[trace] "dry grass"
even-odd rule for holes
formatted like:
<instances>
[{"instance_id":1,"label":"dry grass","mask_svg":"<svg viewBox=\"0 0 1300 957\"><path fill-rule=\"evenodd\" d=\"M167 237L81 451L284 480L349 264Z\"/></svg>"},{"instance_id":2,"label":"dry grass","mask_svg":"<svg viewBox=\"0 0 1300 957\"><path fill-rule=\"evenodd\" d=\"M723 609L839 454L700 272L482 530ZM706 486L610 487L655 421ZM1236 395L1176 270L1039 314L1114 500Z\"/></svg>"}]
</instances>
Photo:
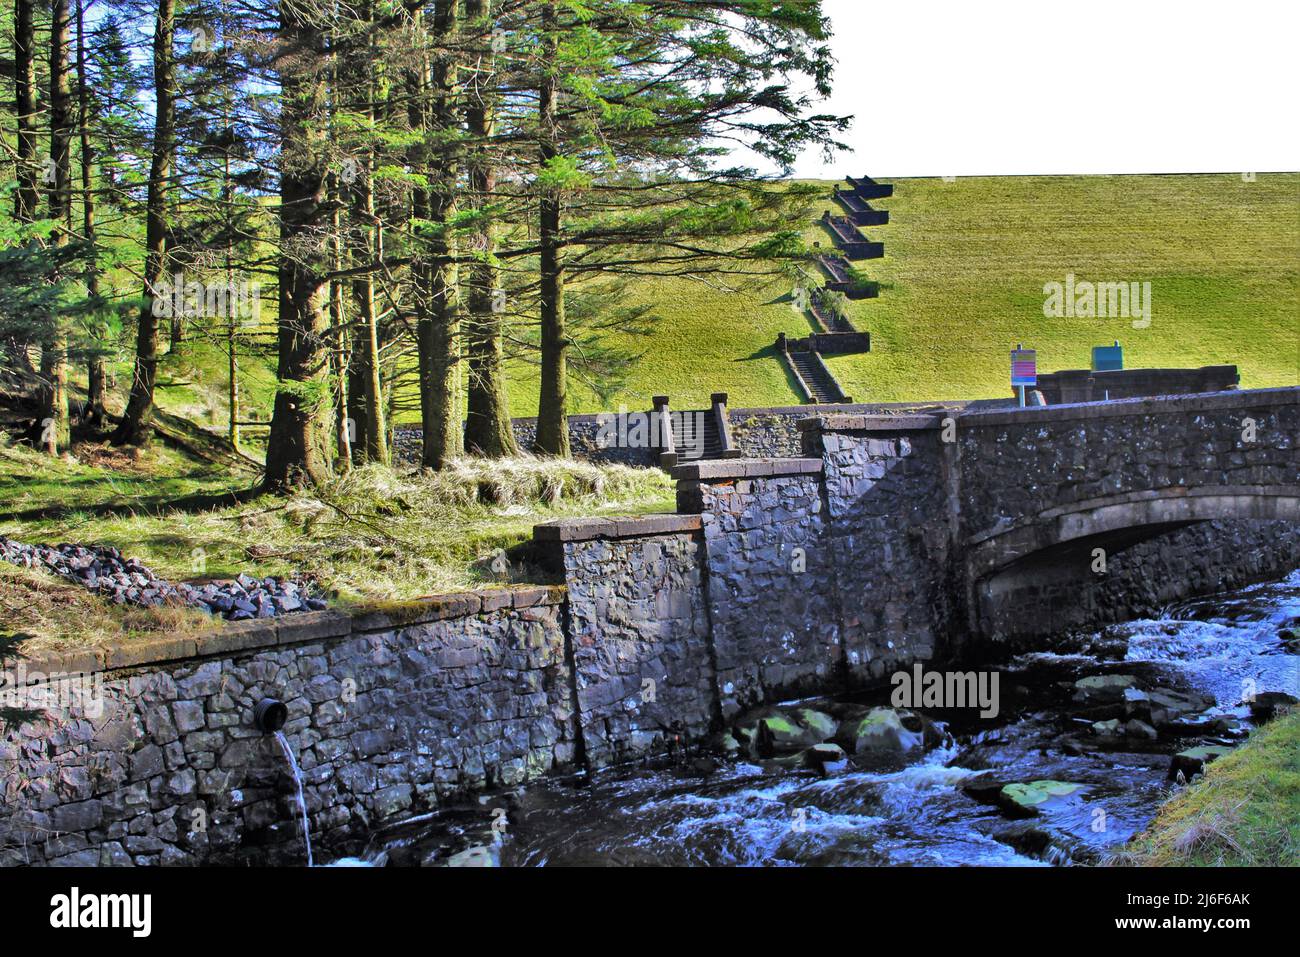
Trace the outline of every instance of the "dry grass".
<instances>
[{"instance_id":1,"label":"dry grass","mask_svg":"<svg viewBox=\"0 0 1300 957\"><path fill-rule=\"evenodd\" d=\"M25 653L109 645L133 638L186 635L212 628L213 619L200 610L181 607L144 608L115 605L79 585L48 574L0 562L0 633L11 634L21 639L20 650Z\"/></svg>"},{"instance_id":2,"label":"dry grass","mask_svg":"<svg viewBox=\"0 0 1300 957\"><path fill-rule=\"evenodd\" d=\"M673 484L662 471L527 457L496 461L466 459L439 473L368 466L289 499L265 497L239 505L192 512L159 506L172 496L192 491L187 475L142 473L137 463L112 463L110 469L52 459L16 447L0 453L0 490L8 489L13 513L0 520L0 535L31 543L75 542L114 545L173 582L232 577L240 572L310 580L341 604L405 599L506 581L535 581L536 570L510 550L529 541L535 523L576 515L629 514L675 510ZM158 630L148 612L138 620L119 606L107 606L75 585L40 576L48 595L62 595L68 602L27 595L16 585L4 626L57 645L98 643L103 635ZM33 518L29 508L68 506ZM0 563L12 583L18 570ZM100 504L113 504L112 512L90 510Z\"/></svg>"}]
</instances>

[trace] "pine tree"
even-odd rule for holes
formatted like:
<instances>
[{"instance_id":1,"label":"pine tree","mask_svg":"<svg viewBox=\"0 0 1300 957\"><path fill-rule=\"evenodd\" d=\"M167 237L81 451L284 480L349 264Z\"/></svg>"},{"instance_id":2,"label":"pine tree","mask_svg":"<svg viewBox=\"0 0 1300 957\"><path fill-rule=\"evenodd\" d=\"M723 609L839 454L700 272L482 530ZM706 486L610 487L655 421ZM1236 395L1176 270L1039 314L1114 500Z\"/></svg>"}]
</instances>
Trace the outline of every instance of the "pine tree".
<instances>
[{"instance_id":1,"label":"pine tree","mask_svg":"<svg viewBox=\"0 0 1300 957\"><path fill-rule=\"evenodd\" d=\"M111 438L115 444L147 445L151 439L159 352L159 310L154 306L167 271L168 202L175 137L175 0L158 0L153 45L154 127L145 216L146 228L143 303L139 313L134 368L127 406L122 421Z\"/></svg>"},{"instance_id":2,"label":"pine tree","mask_svg":"<svg viewBox=\"0 0 1300 957\"><path fill-rule=\"evenodd\" d=\"M469 196L475 223L472 237L474 258L467 270L466 350L468 373L465 449L487 457L500 457L517 454L518 448L510 419L504 379L502 342L505 302L497 281L499 276L496 258L496 233L498 169L492 141L495 134L498 92L496 72L498 60L491 0L466 0L466 17L475 40L474 67L466 91L466 124L471 141L468 158Z\"/></svg>"},{"instance_id":3,"label":"pine tree","mask_svg":"<svg viewBox=\"0 0 1300 957\"><path fill-rule=\"evenodd\" d=\"M285 491L322 482L329 470L326 444L329 389L325 375L327 318L325 311L328 259L325 231L331 219L325 202L328 176L325 141L327 126L325 32L321 10L294 0L280 0L278 37L281 93L278 313L278 384L269 438L263 488L269 491Z\"/></svg>"}]
</instances>

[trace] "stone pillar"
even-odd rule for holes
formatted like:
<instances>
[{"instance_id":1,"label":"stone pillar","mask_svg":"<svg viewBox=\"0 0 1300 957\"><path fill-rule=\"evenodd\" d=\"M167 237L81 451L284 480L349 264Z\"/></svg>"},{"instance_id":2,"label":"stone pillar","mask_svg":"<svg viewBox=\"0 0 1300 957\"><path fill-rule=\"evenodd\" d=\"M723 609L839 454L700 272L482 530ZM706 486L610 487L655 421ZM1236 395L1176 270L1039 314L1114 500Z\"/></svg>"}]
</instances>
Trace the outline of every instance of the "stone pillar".
<instances>
[{"instance_id":1,"label":"stone pillar","mask_svg":"<svg viewBox=\"0 0 1300 957\"><path fill-rule=\"evenodd\" d=\"M712 415L714 416L715 426L719 441L721 458L738 458L741 454L740 450L735 448L732 439L729 416L727 405L727 393L723 392L711 394Z\"/></svg>"},{"instance_id":2,"label":"stone pillar","mask_svg":"<svg viewBox=\"0 0 1300 957\"><path fill-rule=\"evenodd\" d=\"M816 459L731 459L688 464L677 469L679 511L699 513L703 529L709 603L722 716L725 720L754 705L793 696L834 691L840 684L842 662L833 579L820 486L821 461Z\"/></svg>"},{"instance_id":3,"label":"stone pillar","mask_svg":"<svg viewBox=\"0 0 1300 957\"><path fill-rule=\"evenodd\" d=\"M535 526L534 539L549 554L549 565L561 569L568 592L567 634L574 705L585 761L589 767L602 767L645 754L699 742L718 722L718 705L705 594L699 516L665 514L622 519L566 519Z\"/></svg>"},{"instance_id":4,"label":"stone pillar","mask_svg":"<svg viewBox=\"0 0 1300 957\"><path fill-rule=\"evenodd\" d=\"M669 397L665 395L657 395L652 398L653 405L652 418L659 437L659 464L662 469L669 471L676 466L678 460L669 407Z\"/></svg>"},{"instance_id":5,"label":"stone pillar","mask_svg":"<svg viewBox=\"0 0 1300 957\"><path fill-rule=\"evenodd\" d=\"M934 658L957 632L963 591L954 555L951 467L945 455L942 417L930 415L838 415L805 419L798 424L804 435L805 453L822 455L830 558L837 574L847 678L853 685L873 683L914 660Z\"/></svg>"}]
</instances>

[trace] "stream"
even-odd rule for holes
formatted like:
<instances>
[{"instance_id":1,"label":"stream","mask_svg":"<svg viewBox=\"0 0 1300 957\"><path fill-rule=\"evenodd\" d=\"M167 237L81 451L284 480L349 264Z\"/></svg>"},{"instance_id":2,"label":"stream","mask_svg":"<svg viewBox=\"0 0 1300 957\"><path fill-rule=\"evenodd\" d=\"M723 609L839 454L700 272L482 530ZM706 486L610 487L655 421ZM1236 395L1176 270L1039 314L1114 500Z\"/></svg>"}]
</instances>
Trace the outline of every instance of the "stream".
<instances>
[{"instance_id":1,"label":"stream","mask_svg":"<svg viewBox=\"0 0 1300 957\"><path fill-rule=\"evenodd\" d=\"M651 764L544 782L404 823L375 835L366 854L335 863L383 865L498 864L505 866L630 865L1036 865L1097 864L1143 829L1181 782L1169 775L1173 754L1202 746L1231 747L1254 726L1250 707L1239 702L1250 692L1300 692L1300 569L1281 581L1176 604L1157 619L1132 620L1055 646L1052 652L1020 655L999 668L1000 712L995 718L979 718L978 708L947 711L921 708L903 718L912 748L868 750L809 768L807 756L740 742L740 754L729 760L709 757L703 749ZM814 713L839 726L841 744L845 725L890 704L888 688L874 694L799 701L763 712L769 716ZM1005 785L1026 785L1011 802Z\"/></svg>"}]
</instances>

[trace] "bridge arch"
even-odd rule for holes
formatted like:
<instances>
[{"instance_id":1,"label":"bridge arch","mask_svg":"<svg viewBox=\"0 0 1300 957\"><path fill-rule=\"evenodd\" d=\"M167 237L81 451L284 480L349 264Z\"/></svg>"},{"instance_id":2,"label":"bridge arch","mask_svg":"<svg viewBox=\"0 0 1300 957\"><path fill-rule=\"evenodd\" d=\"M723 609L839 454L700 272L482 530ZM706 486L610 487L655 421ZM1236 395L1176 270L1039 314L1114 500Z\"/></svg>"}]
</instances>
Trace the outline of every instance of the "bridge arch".
<instances>
[{"instance_id":1,"label":"bridge arch","mask_svg":"<svg viewBox=\"0 0 1300 957\"><path fill-rule=\"evenodd\" d=\"M1288 486L1243 486L1171 487L1112 495L1048 509L1009 528L993 528L969 537L967 545L967 568L972 581L981 581L1038 553L1058 551L1071 543L1102 545L1111 540L1126 546L1196 522L1220 520L1276 520L1300 522L1300 485Z\"/></svg>"}]
</instances>

